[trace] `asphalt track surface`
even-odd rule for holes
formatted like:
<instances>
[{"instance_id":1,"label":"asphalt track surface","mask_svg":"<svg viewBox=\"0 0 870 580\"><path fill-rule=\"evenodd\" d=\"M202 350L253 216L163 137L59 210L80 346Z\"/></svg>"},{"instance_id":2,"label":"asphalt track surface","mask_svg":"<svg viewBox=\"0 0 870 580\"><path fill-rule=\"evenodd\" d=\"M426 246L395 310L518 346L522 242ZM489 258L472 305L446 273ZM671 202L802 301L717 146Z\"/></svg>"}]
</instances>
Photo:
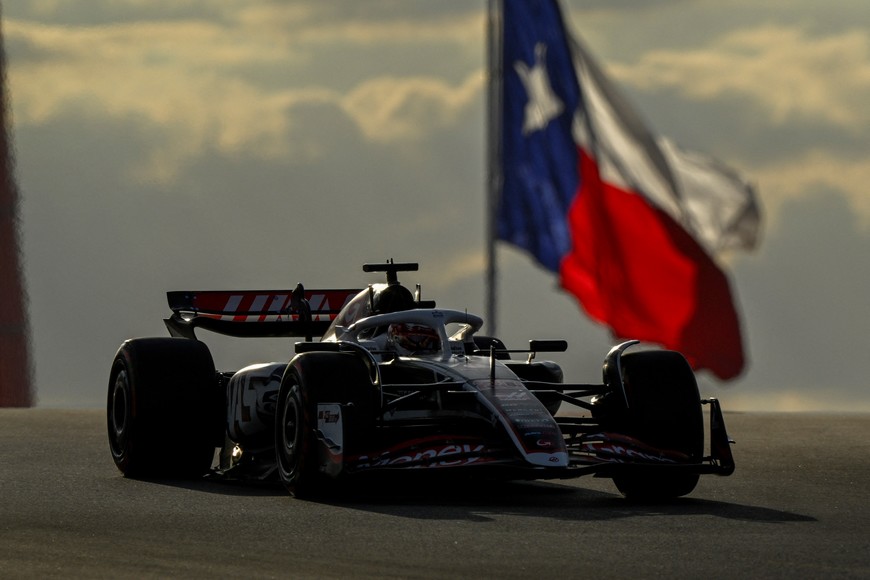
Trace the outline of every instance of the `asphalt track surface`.
<instances>
[{"instance_id":1,"label":"asphalt track surface","mask_svg":"<svg viewBox=\"0 0 870 580\"><path fill-rule=\"evenodd\" d=\"M316 502L292 499L278 486L232 484L205 480L151 482L123 478L109 458L103 412L37 409L0 409L0 577L5 578L213 578L217 577L286 578L654 578L870 578L870 415L725 414L730 434L735 440L736 473L730 477L705 476L691 497L663 504L632 504L619 496L609 480L586 478L555 483L478 483L431 488L391 486L366 488L357 496Z\"/></svg>"}]
</instances>

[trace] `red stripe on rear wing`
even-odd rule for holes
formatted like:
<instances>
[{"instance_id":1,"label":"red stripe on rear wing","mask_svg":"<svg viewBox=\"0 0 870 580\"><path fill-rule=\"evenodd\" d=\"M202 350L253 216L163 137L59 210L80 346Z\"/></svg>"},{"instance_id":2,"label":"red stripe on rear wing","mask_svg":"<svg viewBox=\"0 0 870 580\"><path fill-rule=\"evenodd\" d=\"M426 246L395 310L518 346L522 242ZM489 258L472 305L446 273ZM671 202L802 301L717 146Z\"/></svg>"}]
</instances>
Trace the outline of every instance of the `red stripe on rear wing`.
<instances>
[{"instance_id":1,"label":"red stripe on rear wing","mask_svg":"<svg viewBox=\"0 0 870 580\"><path fill-rule=\"evenodd\" d=\"M196 291L175 291L166 293L173 315L165 321L171 335L195 338L193 330L197 327L232 336L307 336L322 334L348 301L359 293L360 289L328 289L324 290L304 290L303 294L310 307L310 321L306 320L293 302L293 290Z\"/></svg>"}]
</instances>

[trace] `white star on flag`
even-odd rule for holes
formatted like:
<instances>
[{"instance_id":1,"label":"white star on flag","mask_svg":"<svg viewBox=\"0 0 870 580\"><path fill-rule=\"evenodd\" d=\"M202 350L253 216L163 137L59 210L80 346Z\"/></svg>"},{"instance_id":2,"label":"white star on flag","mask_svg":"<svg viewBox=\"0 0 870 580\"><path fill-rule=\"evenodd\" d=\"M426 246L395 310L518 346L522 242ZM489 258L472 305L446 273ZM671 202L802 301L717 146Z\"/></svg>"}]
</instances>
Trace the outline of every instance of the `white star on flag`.
<instances>
[{"instance_id":1,"label":"white star on flag","mask_svg":"<svg viewBox=\"0 0 870 580\"><path fill-rule=\"evenodd\" d=\"M539 42L535 47L535 64L530 68L525 62L519 61L515 62L514 66L525 88L529 99L525 107L525 113L522 130L524 135L543 129L563 111L564 106L555 94L552 88L545 63L547 46Z\"/></svg>"}]
</instances>

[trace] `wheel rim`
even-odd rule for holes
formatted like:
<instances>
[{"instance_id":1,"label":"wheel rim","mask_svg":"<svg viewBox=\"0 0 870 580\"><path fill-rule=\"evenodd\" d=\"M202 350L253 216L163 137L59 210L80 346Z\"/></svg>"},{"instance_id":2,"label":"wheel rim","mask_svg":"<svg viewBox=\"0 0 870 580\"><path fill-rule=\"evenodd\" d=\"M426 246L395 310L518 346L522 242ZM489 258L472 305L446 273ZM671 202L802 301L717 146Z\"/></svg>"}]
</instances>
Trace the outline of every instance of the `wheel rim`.
<instances>
[{"instance_id":1,"label":"wheel rim","mask_svg":"<svg viewBox=\"0 0 870 580\"><path fill-rule=\"evenodd\" d=\"M292 390L288 395L283 409L281 427L282 431L281 442L283 470L288 477L293 475L296 470L297 457L298 457L299 434L301 419L301 410Z\"/></svg>"},{"instance_id":2,"label":"wheel rim","mask_svg":"<svg viewBox=\"0 0 870 580\"><path fill-rule=\"evenodd\" d=\"M124 454L126 437L130 418L130 407L128 393L128 379L126 370L121 370L118 374L113 385L110 422L112 430L112 450L118 457Z\"/></svg>"}]
</instances>

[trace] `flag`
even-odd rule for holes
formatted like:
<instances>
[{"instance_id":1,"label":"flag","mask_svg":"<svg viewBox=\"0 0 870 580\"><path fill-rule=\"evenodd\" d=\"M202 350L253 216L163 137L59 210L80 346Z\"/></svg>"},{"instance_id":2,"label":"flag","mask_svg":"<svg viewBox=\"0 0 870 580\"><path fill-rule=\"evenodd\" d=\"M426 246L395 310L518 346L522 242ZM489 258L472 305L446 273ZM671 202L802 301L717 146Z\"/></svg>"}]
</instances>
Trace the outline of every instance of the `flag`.
<instances>
[{"instance_id":1,"label":"flag","mask_svg":"<svg viewBox=\"0 0 870 580\"><path fill-rule=\"evenodd\" d=\"M696 369L708 369L724 381L742 373L744 360L740 323L728 277L713 256L725 249L751 249L757 242L759 212L753 190L740 176L714 159L682 149L651 132L573 34L567 32L557 0L503 0L501 168L502 186L495 217L496 236L529 252L542 266L558 274L562 288L576 297L589 317L608 326L617 337L656 343L683 353Z\"/></svg>"}]
</instances>

